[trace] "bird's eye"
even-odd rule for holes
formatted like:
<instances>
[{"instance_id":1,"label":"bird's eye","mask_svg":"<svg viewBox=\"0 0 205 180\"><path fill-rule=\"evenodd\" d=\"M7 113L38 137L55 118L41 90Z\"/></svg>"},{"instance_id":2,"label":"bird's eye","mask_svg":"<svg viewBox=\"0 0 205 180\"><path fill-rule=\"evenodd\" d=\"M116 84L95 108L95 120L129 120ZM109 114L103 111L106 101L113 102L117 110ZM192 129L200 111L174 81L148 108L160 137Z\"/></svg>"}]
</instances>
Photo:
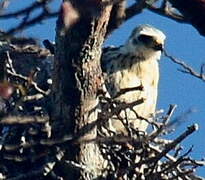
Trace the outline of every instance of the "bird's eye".
<instances>
[{"instance_id":1,"label":"bird's eye","mask_svg":"<svg viewBox=\"0 0 205 180\"><path fill-rule=\"evenodd\" d=\"M144 35L140 35L138 38L138 40L146 44L147 44L153 41L153 37L151 36Z\"/></svg>"}]
</instances>

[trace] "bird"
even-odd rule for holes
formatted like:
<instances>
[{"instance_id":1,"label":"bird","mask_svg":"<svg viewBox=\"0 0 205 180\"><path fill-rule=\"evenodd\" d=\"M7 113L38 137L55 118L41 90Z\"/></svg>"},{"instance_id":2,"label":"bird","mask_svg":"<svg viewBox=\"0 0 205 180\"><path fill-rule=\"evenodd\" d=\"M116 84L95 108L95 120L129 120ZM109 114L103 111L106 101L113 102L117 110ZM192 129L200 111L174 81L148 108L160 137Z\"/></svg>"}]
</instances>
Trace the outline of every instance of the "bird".
<instances>
[{"instance_id":1,"label":"bird","mask_svg":"<svg viewBox=\"0 0 205 180\"><path fill-rule=\"evenodd\" d=\"M158 61L160 60L164 47L166 37L164 33L160 30L148 24L143 24L145 25L140 25L134 29L125 44L118 47L111 46L104 48L101 58L101 66L105 82L105 86L111 98L115 98L116 101L124 103L130 103L142 100L142 103L136 105L132 108L127 108L119 114L121 118L125 119L126 117L127 125L139 131L145 132L149 124L148 119L153 118L155 113L158 93L159 71L159 65ZM127 129L125 126L126 124L121 121L117 116L113 116L113 117L109 119L109 129L117 133L127 134ZM124 89L134 89L121 94L119 93ZM135 87L140 87L141 85L142 89L140 90Z\"/></svg>"}]
</instances>

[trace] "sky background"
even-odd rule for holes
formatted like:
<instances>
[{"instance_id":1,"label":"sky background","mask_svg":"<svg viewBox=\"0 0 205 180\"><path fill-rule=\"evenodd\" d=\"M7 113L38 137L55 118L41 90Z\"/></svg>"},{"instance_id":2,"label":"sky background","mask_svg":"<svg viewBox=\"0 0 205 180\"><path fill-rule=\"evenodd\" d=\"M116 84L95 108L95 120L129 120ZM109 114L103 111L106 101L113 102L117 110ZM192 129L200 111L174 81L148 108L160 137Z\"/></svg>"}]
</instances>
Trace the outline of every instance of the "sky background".
<instances>
[{"instance_id":1,"label":"sky background","mask_svg":"<svg viewBox=\"0 0 205 180\"><path fill-rule=\"evenodd\" d=\"M186 130L186 128L194 123L199 124L199 130L192 135L183 142L184 152L190 148L192 144L195 148L191 154L193 158L200 159L205 157L205 92L205 82L190 75L178 71L181 67L171 62L168 58L162 57L160 64L160 79L159 90L158 105L157 109L162 109L167 110L170 104L177 104L177 109L174 114L173 119L179 117L188 110L192 109L196 112L191 114L186 117L181 125L177 129L175 133L171 134L172 138L176 137L181 133ZM140 24L150 24L162 30L167 35L166 46L167 51L172 55L184 61L198 71L200 70L200 65L205 63L205 38L199 35L199 33L190 25L184 24L180 24L174 21L145 10L144 12L128 21L112 34L105 43L105 46L110 45L114 45L118 46L124 43L134 28ZM45 39L48 39L54 42L55 36L55 25L56 19L45 20L42 24L30 28L20 33L21 36L29 36L38 38L40 42ZM33 0L28 1L18 0L14 0L8 8L9 11L20 9L31 3ZM0 29L5 30L9 28L14 27L17 22L15 18L8 20L0 20ZM198 169L197 173L205 178L205 167ZM57 9L58 9L60 4L60 0L55 0L51 7ZM17 20L21 20L20 16Z\"/></svg>"}]
</instances>

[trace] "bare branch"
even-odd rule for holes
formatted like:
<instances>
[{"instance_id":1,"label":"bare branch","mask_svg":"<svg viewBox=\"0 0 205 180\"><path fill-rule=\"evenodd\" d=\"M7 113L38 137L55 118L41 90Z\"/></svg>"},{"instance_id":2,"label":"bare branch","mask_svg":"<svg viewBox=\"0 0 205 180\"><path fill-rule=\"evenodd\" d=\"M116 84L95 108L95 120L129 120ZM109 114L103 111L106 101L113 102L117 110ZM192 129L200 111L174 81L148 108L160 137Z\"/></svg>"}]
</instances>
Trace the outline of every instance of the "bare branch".
<instances>
[{"instance_id":1,"label":"bare branch","mask_svg":"<svg viewBox=\"0 0 205 180\"><path fill-rule=\"evenodd\" d=\"M115 99L124 94L128 92L135 91L143 91L143 86L141 85L139 86L130 88L126 88L122 89L115 95L113 99Z\"/></svg>"},{"instance_id":2,"label":"bare branch","mask_svg":"<svg viewBox=\"0 0 205 180\"><path fill-rule=\"evenodd\" d=\"M16 124L22 124L37 123L43 123L48 122L49 118L47 115L47 117L33 116L9 116L2 118L0 122L0 124L12 125L13 123L13 125Z\"/></svg>"},{"instance_id":3,"label":"bare branch","mask_svg":"<svg viewBox=\"0 0 205 180\"><path fill-rule=\"evenodd\" d=\"M6 35L10 35L22 30L29 27L42 22L42 20L43 20L55 17L58 15L58 12L51 12L53 13L47 12L42 12L42 13L38 15L38 16L26 21L22 21L20 24L15 27L8 30L6 34Z\"/></svg>"},{"instance_id":4,"label":"bare branch","mask_svg":"<svg viewBox=\"0 0 205 180\"><path fill-rule=\"evenodd\" d=\"M4 14L0 15L0 19L12 18L16 18L18 16L26 14L26 15L32 11L40 7L46 3L46 1L47 1L49 0L45 0L41 1L36 1L29 6L20 10L18 10L15 12Z\"/></svg>"},{"instance_id":5,"label":"bare branch","mask_svg":"<svg viewBox=\"0 0 205 180\"><path fill-rule=\"evenodd\" d=\"M135 3L126 9L126 16L125 20L129 20L130 19L136 15L141 13L143 9L147 7L146 0L139 0L138 3Z\"/></svg>"},{"instance_id":6,"label":"bare branch","mask_svg":"<svg viewBox=\"0 0 205 180\"><path fill-rule=\"evenodd\" d=\"M149 138L151 139L149 140L154 140L158 135L159 137L159 133L160 135L163 131L167 131L166 130L167 125L171 118L177 106L178 105L170 105L169 109L166 116L163 118L163 122L161 127L160 127L155 131L151 133Z\"/></svg>"},{"instance_id":7,"label":"bare branch","mask_svg":"<svg viewBox=\"0 0 205 180\"><path fill-rule=\"evenodd\" d=\"M174 147L186 138L191 134L196 131L198 130L198 125L196 124L193 125L187 128L187 130L183 133L176 139L171 143L168 145L167 146L162 152L162 153L155 157L155 161L157 161L167 154L170 150L174 149Z\"/></svg>"},{"instance_id":8,"label":"bare branch","mask_svg":"<svg viewBox=\"0 0 205 180\"><path fill-rule=\"evenodd\" d=\"M173 167L177 167L177 165L179 165L182 161L186 160L184 158L189 154L192 152L193 149L193 145L188 151L181 156L176 160L168 167L163 168L161 172L159 173L162 173L168 170Z\"/></svg>"},{"instance_id":9,"label":"bare branch","mask_svg":"<svg viewBox=\"0 0 205 180\"><path fill-rule=\"evenodd\" d=\"M107 31L107 35L109 35L110 34L122 24L126 21L130 19L136 15L141 13L142 11L146 6L146 0L140 0L136 3L127 8L125 6L125 0L118 0L113 2L115 3L112 10L111 15L108 26Z\"/></svg>"},{"instance_id":10,"label":"bare branch","mask_svg":"<svg viewBox=\"0 0 205 180\"><path fill-rule=\"evenodd\" d=\"M197 72L191 67L184 62L170 55L165 51L164 50L164 55L167 57L173 62L179 65L183 68L183 70L179 70L184 73L191 74L191 75L200 79L204 81L205 81L204 66L204 65L201 66L201 70L200 73Z\"/></svg>"},{"instance_id":11,"label":"bare branch","mask_svg":"<svg viewBox=\"0 0 205 180\"><path fill-rule=\"evenodd\" d=\"M189 25L190 24L197 29L199 33L203 36L205 36L205 26L204 22L205 14L205 1L203 0L169 0L169 2L173 5L171 6L175 8L189 21Z\"/></svg>"},{"instance_id":12,"label":"bare branch","mask_svg":"<svg viewBox=\"0 0 205 180\"><path fill-rule=\"evenodd\" d=\"M8 66L9 66L7 72L7 73L12 75L13 76L17 77L23 80L28 82L28 84L30 84L40 93L44 95L48 95L50 92L50 90L46 91L45 91L38 87L38 84L32 80L32 78L27 77L17 73L16 72L13 66L11 57L10 56L8 51L5 53L7 54L7 58Z\"/></svg>"},{"instance_id":13,"label":"bare branch","mask_svg":"<svg viewBox=\"0 0 205 180\"><path fill-rule=\"evenodd\" d=\"M148 9L153 12L160 15L164 16L180 23L188 23L188 22L182 15L178 14L177 13L172 11L171 8L167 8L166 6L164 7L159 7L159 8L153 5L147 5L147 9Z\"/></svg>"},{"instance_id":14,"label":"bare branch","mask_svg":"<svg viewBox=\"0 0 205 180\"><path fill-rule=\"evenodd\" d=\"M110 14L110 18L108 24L107 30L107 34L109 34L114 30L116 29L124 22L125 18L126 1L127 0L117 0L119 1L113 2L114 6L113 4L112 10Z\"/></svg>"},{"instance_id":15,"label":"bare branch","mask_svg":"<svg viewBox=\"0 0 205 180\"><path fill-rule=\"evenodd\" d=\"M24 16L23 17L20 23L16 26L8 30L4 35L5 36L7 36L15 33L19 31L41 22L43 21L41 20L52 18L57 16L59 11L53 12L47 7L50 2L52 2L52 0L42 0L40 1L36 1L32 3L28 6L22 9L12 12L5 14L0 14L0 19L3 19L16 18L20 16ZM31 14L38 9L41 9L41 13L39 13L36 17L30 18Z\"/></svg>"}]
</instances>

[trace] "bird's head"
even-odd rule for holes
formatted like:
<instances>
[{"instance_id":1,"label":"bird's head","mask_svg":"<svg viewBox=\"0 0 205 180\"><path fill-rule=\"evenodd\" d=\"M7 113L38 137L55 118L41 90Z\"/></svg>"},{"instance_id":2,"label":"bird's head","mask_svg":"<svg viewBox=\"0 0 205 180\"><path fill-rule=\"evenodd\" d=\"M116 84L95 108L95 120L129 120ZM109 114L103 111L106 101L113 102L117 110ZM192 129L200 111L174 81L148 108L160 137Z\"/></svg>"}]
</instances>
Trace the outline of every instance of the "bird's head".
<instances>
[{"instance_id":1,"label":"bird's head","mask_svg":"<svg viewBox=\"0 0 205 180\"><path fill-rule=\"evenodd\" d=\"M161 51L163 51L164 46L164 42L166 37L163 32L149 25L142 25L134 29L125 46L128 51L133 54L143 53L143 54L148 56L150 55L157 54L161 55Z\"/></svg>"}]
</instances>

